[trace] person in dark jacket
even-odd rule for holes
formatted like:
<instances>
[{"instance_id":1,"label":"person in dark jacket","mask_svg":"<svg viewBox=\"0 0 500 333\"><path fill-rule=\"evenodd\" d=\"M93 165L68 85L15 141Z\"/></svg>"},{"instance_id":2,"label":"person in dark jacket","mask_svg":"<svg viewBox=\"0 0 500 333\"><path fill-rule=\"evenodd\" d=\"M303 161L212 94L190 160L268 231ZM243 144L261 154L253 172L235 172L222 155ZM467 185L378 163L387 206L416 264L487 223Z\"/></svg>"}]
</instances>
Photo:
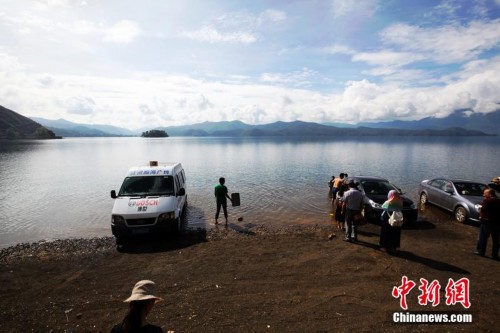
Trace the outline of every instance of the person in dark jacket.
<instances>
[{"instance_id":1,"label":"person in dark jacket","mask_svg":"<svg viewBox=\"0 0 500 333\"><path fill-rule=\"evenodd\" d=\"M484 199L482 203L480 214L480 219L481 223L476 250L475 253L481 256L485 255L486 248L488 239L491 234L492 241L492 258L499 261L499 248L500 226L500 199L494 196L494 190L490 189L485 189L483 195Z\"/></svg>"}]
</instances>

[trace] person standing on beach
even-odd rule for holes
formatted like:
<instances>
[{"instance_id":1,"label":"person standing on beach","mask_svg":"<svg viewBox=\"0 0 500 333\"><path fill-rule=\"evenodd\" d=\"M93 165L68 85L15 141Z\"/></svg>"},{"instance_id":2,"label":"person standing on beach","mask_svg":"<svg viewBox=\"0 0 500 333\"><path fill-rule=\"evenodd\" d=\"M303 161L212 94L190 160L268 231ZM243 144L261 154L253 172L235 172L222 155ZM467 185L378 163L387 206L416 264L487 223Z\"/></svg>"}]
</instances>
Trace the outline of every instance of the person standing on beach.
<instances>
[{"instance_id":1,"label":"person standing on beach","mask_svg":"<svg viewBox=\"0 0 500 333\"><path fill-rule=\"evenodd\" d=\"M342 184L339 190L336 195L335 201L335 212L334 216L337 223L337 228L340 230L344 230L345 222L345 213L342 208L343 202L343 196L346 190L347 185L343 184Z\"/></svg>"},{"instance_id":2,"label":"person standing on beach","mask_svg":"<svg viewBox=\"0 0 500 333\"><path fill-rule=\"evenodd\" d=\"M141 280L135 284L130 297L123 302L129 303L129 310L122 323L117 325L112 328L111 333L164 333L163 329L157 325L148 324L146 318L156 303L163 299L157 296L156 297L155 282L148 280Z\"/></svg>"},{"instance_id":3,"label":"person standing on beach","mask_svg":"<svg viewBox=\"0 0 500 333\"><path fill-rule=\"evenodd\" d=\"M494 193L496 197L500 198L500 177L496 177L494 178L493 178L491 183L487 185L489 186L488 187L494 190Z\"/></svg>"},{"instance_id":4,"label":"person standing on beach","mask_svg":"<svg viewBox=\"0 0 500 333\"><path fill-rule=\"evenodd\" d=\"M339 178L335 178L333 183L332 194L332 204L336 197L336 194L340 189L343 184L345 175L343 174L345 173L340 173Z\"/></svg>"},{"instance_id":5,"label":"person standing on beach","mask_svg":"<svg viewBox=\"0 0 500 333\"><path fill-rule=\"evenodd\" d=\"M329 192L328 193L329 197L332 197L333 195L333 185L335 178L335 176L333 176L332 175L331 180L330 179L327 183L329 188Z\"/></svg>"},{"instance_id":6,"label":"person standing on beach","mask_svg":"<svg viewBox=\"0 0 500 333\"><path fill-rule=\"evenodd\" d=\"M383 212L381 215L381 227L379 243L380 247L380 250L389 253L395 253L400 246L401 227L394 226L393 228L389 223L390 214L396 211L402 211L403 207L403 202L399 192L395 190L388 191L388 200L384 202L382 206Z\"/></svg>"},{"instance_id":7,"label":"person standing on beach","mask_svg":"<svg viewBox=\"0 0 500 333\"><path fill-rule=\"evenodd\" d=\"M220 212L221 207L222 207L225 219L225 220L226 226L228 222L227 205L227 199L231 200L230 196L228 194L228 190L226 186L224 185L225 183L225 179L226 178L223 177L219 178L219 184L215 186L216 207L215 224L218 224L218 219Z\"/></svg>"},{"instance_id":8,"label":"person standing on beach","mask_svg":"<svg viewBox=\"0 0 500 333\"><path fill-rule=\"evenodd\" d=\"M342 209L345 214L345 236L344 241L353 242L357 242L357 228L354 222L354 216L362 211L364 203L364 196L362 192L357 189L357 185L352 178L348 183L349 189L348 191L344 193L342 207Z\"/></svg>"},{"instance_id":9,"label":"person standing on beach","mask_svg":"<svg viewBox=\"0 0 500 333\"><path fill-rule=\"evenodd\" d=\"M480 227L478 240L475 254L482 256L485 255L487 240L491 234L492 240L492 259L499 260L499 248L500 226L500 199L495 197L493 189L486 189L483 193L484 201L483 199L480 215L481 226Z\"/></svg>"}]
</instances>

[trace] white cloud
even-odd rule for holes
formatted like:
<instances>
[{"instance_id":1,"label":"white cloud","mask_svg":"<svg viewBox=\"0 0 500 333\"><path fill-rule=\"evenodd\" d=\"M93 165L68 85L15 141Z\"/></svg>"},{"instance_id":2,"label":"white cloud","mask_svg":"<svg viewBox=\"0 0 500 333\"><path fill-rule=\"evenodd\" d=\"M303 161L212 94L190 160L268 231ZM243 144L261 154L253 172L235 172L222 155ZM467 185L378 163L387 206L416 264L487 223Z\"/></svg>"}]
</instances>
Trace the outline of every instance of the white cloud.
<instances>
[{"instance_id":1,"label":"white cloud","mask_svg":"<svg viewBox=\"0 0 500 333\"><path fill-rule=\"evenodd\" d=\"M349 19L355 20L372 17L377 10L378 0L332 0L332 5L334 18L340 18L349 17Z\"/></svg>"},{"instance_id":2,"label":"white cloud","mask_svg":"<svg viewBox=\"0 0 500 333\"><path fill-rule=\"evenodd\" d=\"M196 31L185 31L181 33L181 35L189 38L195 40L212 43L219 43L223 42L234 43L241 43L248 44L253 43L257 41L257 37L253 34L248 32L239 31L235 32L228 32L226 33L218 31L215 27L209 26L205 26Z\"/></svg>"},{"instance_id":3,"label":"white cloud","mask_svg":"<svg viewBox=\"0 0 500 333\"><path fill-rule=\"evenodd\" d=\"M258 25L261 25L266 24L270 22L273 23L277 23L285 21L287 17L286 13L282 11L272 9L268 9L258 15L257 21Z\"/></svg>"},{"instance_id":4,"label":"white cloud","mask_svg":"<svg viewBox=\"0 0 500 333\"><path fill-rule=\"evenodd\" d=\"M337 44L336 44L323 48L323 52L327 53L328 54L345 54L350 55L356 53L353 49L345 45Z\"/></svg>"},{"instance_id":5,"label":"white cloud","mask_svg":"<svg viewBox=\"0 0 500 333\"><path fill-rule=\"evenodd\" d=\"M140 104L139 107L140 112L145 115L153 115L154 113L148 105L144 104Z\"/></svg>"},{"instance_id":6,"label":"white cloud","mask_svg":"<svg viewBox=\"0 0 500 333\"><path fill-rule=\"evenodd\" d=\"M307 68L303 68L302 70L284 74L282 73L263 73L260 77L260 81L266 83L283 84L297 86L306 86L311 84L310 79L319 73Z\"/></svg>"},{"instance_id":7,"label":"white cloud","mask_svg":"<svg viewBox=\"0 0 500 333\"><path fill-rule=\"evenodd\" d=\"M201 110L213 109L214 108L214 104L208 99L203 95L200 95L199 98L197 105L198 103L198 108Z\"/></svg>"},{"instance_id":8,"label":"white cloud","mask_svg":"<svg viewBox=\"0 0 500 333\"><path fill-rule=\"evenodd\" d=\"M118 22L111 27L105 30L104 37L104 41L113 43L126 44L133 42L136 38L140 35L141 31L137 24L135 22L127 20L123 20Z\"/></svg>"},{"instance_id":9,"label":"white cloud","mask_svg":"<svg viewBox=\"0 0 500 333\"><path fill-rule=\"evenodd\" d=\"M144 9L132 1L119 2L124 6L108 12L109 2L93 2L82 9L79 1L48 0L37 2L43 8L12 0L0 12L0 104L26 115L110 124L131 128L188 124L199 122L237 119L250 123L266 123L279 120L330 121L356 122L365 120L416 119L431 115L445 116L458 108L472 107L479 112L490 112L498 107L500 60L490 56L500 45L500 19L489 21L464 19L431 27L428 20L419 26L402 23L389 25L378 36L376 29L366 33L368 25L380 27L390 15L369 19L380 10L401 9L399 2L380 3L376 1L332 0L320 9L297 2L279 2L279 10L262 7L262 3L248 2L242 6L219 1L218 5L200 3L196 9L188 2L180 2L174 13L164 10L167 6ZM450 17L464 13L448 3L440 9ZM355 31L358 38L350 43L340 29ZM141 41L141 50L126 46L144 36L151 37ZM413 14L402 18L400 22L419 22ZM173 38L178 31L184 31L184 38ZM409 11L405 2L402 17ZM491 1L486 3L491 14ZM219 45L206 45L192 40Z\"/></svg>"},{"instance_id":10,"label":"white cloud","mask_svg":"<svg viewBox=\"0 0 500 333\"><path fill-rule=\"evenodd\" d=\"M86 115L90 115L94 113L95 103L92 98L80 96L76 96L78 97L73 97L69 99L66 103L67 107L67 111L69 114Z\"/></svg>"},{"instance_id":11,"label":"white cloud","mask_svg":"<svg viewBox=\"0 0 500 333\"><path fill-rule=\"evenodd\" d=\"M258 14L254 14L247 11L225 13L203 24L201 28L194 30L183 30L180 35L195 40L212 43L237 43L250 44L259 41L258 29L265 29L269 26L278 24L286 20L287 16L285 12L272 9L268 9Z\"/></svg>"},{"instance_id":12,"label":"white cloud","mask_svg":"<svg viewBox=\"0 0 500 333\"><path fill-rule=\"evenodd\" d=\"M399 47L404 51L413 52L429 60L444 64L461 62L473 59L483 52L499 46L500 42L500 19L489 22L473 21L466 26L458 25L451 25L439 27L427 28L418 27L405 24L395 24L385 29L381 33L382 41L387 45Z\"/></svg>"},{"instance_id":13,"label":"white cloud","mask_svg":"<svg viewBox=\"0 0 500 333\"><path fill-rule=\"evenodd\" d=\"M424 59L423 55L407 52L381 51L377 52L369 53L357 53L352 56L352 61L360 61L365 62L371 65L378 65L400 67Z\"/></svg>"},{"instance_id":14,"label":"white cloud","mask_svg":"<svg viewBox=\"0 0 500 333\"><path fill-rule=\"evenodd\" d=\"M0 75L3 71L4 74L8 74L9 72L16 73L16 72L25 70L26 66L20 63L17 57L9 55L9 54L0 52Z\"/></svg>"}]
</instances>

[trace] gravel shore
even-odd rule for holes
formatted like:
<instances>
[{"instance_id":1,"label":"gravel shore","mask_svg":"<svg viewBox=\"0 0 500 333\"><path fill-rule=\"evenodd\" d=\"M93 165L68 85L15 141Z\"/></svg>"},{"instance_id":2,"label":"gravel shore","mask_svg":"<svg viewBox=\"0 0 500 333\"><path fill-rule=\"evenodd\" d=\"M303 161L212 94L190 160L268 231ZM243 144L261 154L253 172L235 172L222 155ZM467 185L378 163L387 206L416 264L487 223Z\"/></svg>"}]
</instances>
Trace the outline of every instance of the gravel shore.
<instances>
[{"instance_id":1,"label":"gravel shore","mask_svg":"<svg viewBox=\"0 0 500 333\"><path fill-rule=\"evenodd\" d=\"M472 253L477 235L477 226L422 220L419 224L402 229L402 251L392 256L377 250L379 225L369 224L360 228L358 244L342 242L341 234L331 224L272 228L263 225L245 224L230 224L227 229L221 226L208 231L200 230L188 231L169 239L139 239L118 250L112 237L60 240L18 245L0 250L0 332L107 332L126 314L126 306L123 302L129 295L132 287L138 280L151 279L157 284L158 292L165 300L157 304L148 318L150 322L176 332L408 332L500 332L496 310L500 294L500 284L495 280L500 274L500 264L488 258L476 257ZM399 300L391 296L392 289L400 284L404 275L418 284L421 278L441 282L441 303L436 307L419 305L417 286L408 297L409 311L469 314L473 316L473 323L435 324L395 324L391 315L401 310ZM470 280L470 308L466 309L461 304L445 305L445 286L449 279L457 280L464 277Z\"/></svg>"}]
</instances>

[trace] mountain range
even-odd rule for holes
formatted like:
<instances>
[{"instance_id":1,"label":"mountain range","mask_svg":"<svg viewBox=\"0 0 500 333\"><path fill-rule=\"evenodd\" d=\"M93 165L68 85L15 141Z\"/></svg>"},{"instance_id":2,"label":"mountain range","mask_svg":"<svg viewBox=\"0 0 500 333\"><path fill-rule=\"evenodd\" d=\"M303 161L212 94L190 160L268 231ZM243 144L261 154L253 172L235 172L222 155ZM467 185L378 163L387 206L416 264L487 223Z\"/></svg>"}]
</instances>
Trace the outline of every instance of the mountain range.
<instances>
[{"instance_id":1,"label":"mountain range","mask_svg":"<svg viewBox=\"0 0 500 333\"><path fill-rule=\"evenodd\" d=\"M148 129L163 130L170 136L222 136L239 137L248 136L252 137L267 136L403 136L473 136L500 135L500 109L488 114L475 113L470 110L458 110L447 117L441 118L430 117L413 121L397 121L373 123L366 122L355 125L340 123L328 123L322 124L298 121L290 122L278 122L261 125L250 125L239 121L207 122L190 125L148 128ZM86 124L74 123L63 119L53 120L32 117L33 121L42 125L59 136L67 137L108 136L140 136L144 130L132 130L115 126L107 125Z\"/></svg>"},{"instance_id":2,"label":"mountain range","mask_svg":"<svg viewBox=\"0 0 500 333\"><path fill-rule=\"evenodd\" d=\"M361 126L375 128L388 128L411 129L444 129L452 127L460 127L472 130L478 130L486 133L500 135L500 109L494 112L485 114L481 113L476 113L469 109L456 110L456 111L444 118L428 117L419 120L409 121L399 121L399 120L388 122L363 122L358 124L357 126Z\"/></svg>"}]
</instances>

